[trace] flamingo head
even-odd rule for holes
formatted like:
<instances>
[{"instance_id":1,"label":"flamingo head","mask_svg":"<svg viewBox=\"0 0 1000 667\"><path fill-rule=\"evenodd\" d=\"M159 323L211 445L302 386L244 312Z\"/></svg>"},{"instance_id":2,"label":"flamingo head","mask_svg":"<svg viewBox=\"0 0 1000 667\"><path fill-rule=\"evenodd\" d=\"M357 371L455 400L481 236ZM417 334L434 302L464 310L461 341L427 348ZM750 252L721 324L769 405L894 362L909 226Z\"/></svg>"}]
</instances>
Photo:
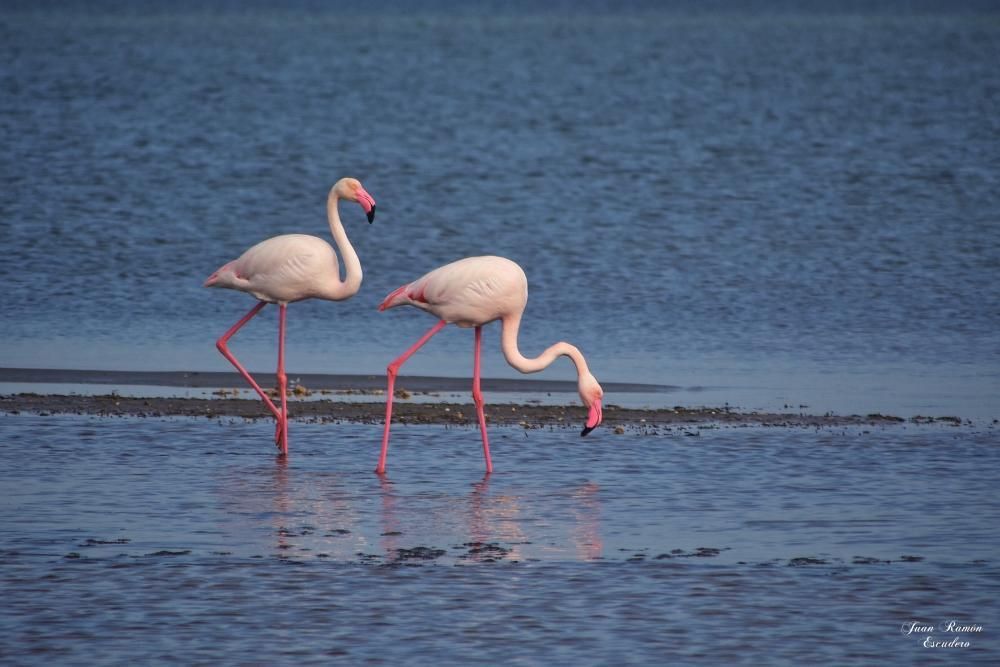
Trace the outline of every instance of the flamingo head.
<instances>
[{"instance_id":1,"label":"flamingo head","mask_svg":"<svg viewBox=\"0 0 1000 667\"><path fill-rule=\"evenodd\" d=\"M580 376L578 387L582 402L589 409L587 420L585 426L581 432L581 436L585 436L597 427L601 423L603 418L602 411L603 389L593 375L588 372Z\"/></svg>"},{"instance_id":2,"label":"flamingo head","mask_svg":"<svg viewBox=\"0 0 1000 667\"><path fill-rule=\"evenodd\" d=\"M373 222L375 215L375 200L364 188L359 180L352 178L343 178L334 185L333 192L340 198L358 203L365 212L369 223Z\"/></svg>"}]
</instances>

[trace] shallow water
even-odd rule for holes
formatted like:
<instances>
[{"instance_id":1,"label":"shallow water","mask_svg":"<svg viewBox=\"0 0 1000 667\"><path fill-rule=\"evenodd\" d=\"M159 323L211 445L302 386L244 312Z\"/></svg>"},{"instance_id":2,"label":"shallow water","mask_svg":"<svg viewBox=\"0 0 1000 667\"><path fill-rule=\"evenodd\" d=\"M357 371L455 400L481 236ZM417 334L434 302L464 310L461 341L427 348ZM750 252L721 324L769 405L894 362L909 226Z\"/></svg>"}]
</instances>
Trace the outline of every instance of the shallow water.
<instances>
[{"instance_id":1,"label":"shallow water","mask_svg":"<svg viewBox=\"0 0 1000 667\"><path fill-rule=\"evenodd\" d=\"M433 323L421 312L374 312L383 294L436 266L465 255L498 253L522 263L532 285L521 345L531 355L558 338L580 344L600 379L748 389L743 405L784 400L824 410L852 411L855 397L870 411L1000 416L1000 253L1000 117L996 113L1000 74L1000 23L987 4L897 3L852 7L850 15L764 2L716 11L574 3L573 14L539 13L527 2L477 8L437 1L418 13L306 3L284 11L242 3L209 12L186 3L54 5L6 4L0 12L0 138L0 228L6 260L0 266L5 291L0 366L227 370L211 342L253 304L246 295L200 288L210 271L262 238L291 230L327 235L323 204L330 184L344 174L360 176L378 201L378 219L370 228L356 209L342 212L367 272L362 292L348 303L296 303L289 316L290 370L375 374ZM444 332L406 366L411 373L464 376L470 369L471 335ZM252 369L272 368L276 317L267 311L233 343ZM507 375L490 327L484 373ZM570 376L568 363L548 376Z\"/></svg>"},{"instance_id":2,"label":"shallow water","mask_svg":"<svg viewBox=\"0 0 1000 667\"><path fill-rule=\"evenodd\" d=\"M372 474L381 430L375 425L291 423L291 457L282 463L269 452L273 427L265 422L21 416L0 417L0 536L5 603L0 618L6 664L80 662L112 664L159 659L190 662L343 662L466 664L473 659L516 664L642 664L702 660L742 664L858 661L873 664L995 664L1000 652L998 544L1000 456L993 429L900 426L886 429L682 428L582 440L571 430L493 428L494 475L484 479L477 430L431 426L395 427L386 479ZM969 648L926 649L921 636L900 634L903 622L943 623L950 619L983 626L983 632L962 635Z\"/></svg>"}]
</instances>

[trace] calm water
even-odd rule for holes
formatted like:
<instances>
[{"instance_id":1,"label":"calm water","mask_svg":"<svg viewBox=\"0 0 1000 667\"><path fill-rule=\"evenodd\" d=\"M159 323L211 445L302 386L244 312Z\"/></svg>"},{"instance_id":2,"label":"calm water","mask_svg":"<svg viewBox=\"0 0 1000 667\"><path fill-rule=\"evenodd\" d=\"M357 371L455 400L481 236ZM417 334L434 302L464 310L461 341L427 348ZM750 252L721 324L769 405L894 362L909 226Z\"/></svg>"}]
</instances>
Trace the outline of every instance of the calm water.
<instances>
[{"instance_id":1,"label":"calm water","mask_svg":"<svg viewBox=\"0 0 1000 667\"><path fill-rule=\"evenodd\" d=\"M361 177L378 202L379 218L370 228L359 210L344 210L346 225L367 271L362 292L350 302L296 304L290 315L289 367L328 372L376 372L433 323L418 311L374 312L384 293L440 264L471 254L503 253L525 266L532 290L521 346L531 355L562 337L582 346L599 378L752 391L763 401L808 403L815 409L856 409L844 399L861 397L870 410L1000 415L1000 113L1000 21L985 2L950 11L945 3L917 3L920 15L892 9L838 16L759 2L741 13L575 5L574 14L533 14L528 2L472 11L439 1L418 15L307 3L290 10L261 9L242 3L207 12L183 4L128 6L112 3L35 11L20 2L0 11L0 229L5 255L0 365L226 370L211 342L253 304L246 295L200 289L206 275L262 238L291 230L326 235L326 189L343 174ZM466 375L471 335L451 330L407 366L415 374ZM236 349L253 368L272 368L275 316L269 312L237 339ZM484 372L511 374L493 346ZM549 375L568 377L568 363Z\"/></svg>"},{"instance_id":2,"label":"calm water","mask_svg":"<svg viewBox=\"0 0 1000 667\"><path fill-rule=\"evenodd\" d=\"M495 474L484 480L476 430L470 428L398 427L385 481L372 474L380 433L377 425L292 425L293 455L282 465L268 453L269 424L187 419L161 420L7 416L0 418L0 535L4 600L0 626L5 664L121 664L155 660L212 663L359 663L660 664L689 660L737 664L865 663L870 664L995 664L1000 654L999 502L1000 456L994 433L970 428L895 427L887 430L718 429L630 432L613 438L582 441L568 430L493 429ZM905 622L936 624L952 620L984 626L983 632L963 635L968 648L928 649L898 629Z\"/></svg>"}]
</instances>

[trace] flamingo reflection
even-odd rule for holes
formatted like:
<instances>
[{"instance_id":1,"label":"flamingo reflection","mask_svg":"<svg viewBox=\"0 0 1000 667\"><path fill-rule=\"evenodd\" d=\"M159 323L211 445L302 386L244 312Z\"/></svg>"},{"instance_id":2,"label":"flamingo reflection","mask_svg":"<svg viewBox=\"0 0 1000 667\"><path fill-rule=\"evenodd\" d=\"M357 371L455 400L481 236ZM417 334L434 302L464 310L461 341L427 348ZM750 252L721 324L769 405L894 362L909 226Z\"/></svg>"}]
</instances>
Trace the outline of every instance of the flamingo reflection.
<instances>
[{"instance_id":1,"label":"flamingo reflection","mask_svg":"<svg viewBox=\"0 0 1000 667\"><path fill-rule=\"evenodd\" d=\"M578 557L582 560L590 561L602 558L603 550L603 542L601 534L601 506L599 494L600 490L599 485L593 482L586 482L572 493L573 502L572 506L575 519L571 532L571 540L575 546Z\"/></svg>"},{"instance_id":2,"label":"flamingo reflection","mask_svg":"<svg viewBox=\"0 0 1000 667\"><path fill-rule=\"evenodd\" d=\"M344 475L296 469L287 457L278 455L273 463L250 469L239 467L223 478L218 491L225 524L220 524L220 533L227 536L227 551L238 546L244 555L254 557L266 555L287 558L327 557L342 560L353 560L359 551L369 548L362 527L365 522L359 511L360 500L355 490L346 486Z\"/></svg>"},{"instance_id":3,"label":"flamingo reflection","mask_svg":"<svg viewBox=\"0 0 1000 667\"><path fill-rule=\"evenodd\" d=\"M564 557L568 551L577 559L587 561L601 559L603 551L601 528L600 488L596 483L588 482L572 489L562 497L569 500L568 522L562 539L551 533L551 523L537 521L536 511L549 509L536 507L531 499L514 493L491 493L491 476L487 473L472 489L462 502L456 503L454 497L445 498L432 511L401 517L410 508L425 504L406 500L386 477L379 477L382 514L380 546L387 561L394 562L405 558L404 543L412 548L414 535L422 534L424 539L437 539L438 544L431 546L452 547L461 546L466 552L456 556L461 560L476 561L500 560L521 561L531 557ZM539 530L546 530L550 534L538 535Z\"/></svg>"},{"instance_id":4,"label":"flamingo reflection","mask_svg":"<svg viewBox=\"0 0 1000 667\"><path fill-rule=\"evenodd\" d=\"M392 483L384 476L378 476L381 493L382 517L381 547L386 555L391 558L399 553L399 538L401 534L398 517L396 511L396 504L397 500L392 488Z\"/></svg>"}]
</instances>

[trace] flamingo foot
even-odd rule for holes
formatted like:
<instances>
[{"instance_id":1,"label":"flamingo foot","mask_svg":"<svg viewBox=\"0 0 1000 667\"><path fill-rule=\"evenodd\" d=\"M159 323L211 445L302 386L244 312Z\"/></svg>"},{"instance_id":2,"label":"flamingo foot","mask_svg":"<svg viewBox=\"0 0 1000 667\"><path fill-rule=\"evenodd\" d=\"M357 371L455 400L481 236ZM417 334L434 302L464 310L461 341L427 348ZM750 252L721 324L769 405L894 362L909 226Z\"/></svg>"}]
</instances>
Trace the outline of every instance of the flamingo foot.
<instances>
[{"instance_id":1,"label":"flamingo foot","mask_svg":"<svg viewBox=\"0 0 1000 667\"><path fill-rule=\"evenodd\" d=\"M276 418L275 440L275 444L279 451L283 454L287 452L287 417L279 409L279 414Z\"/></svg>"}]
</instances>

